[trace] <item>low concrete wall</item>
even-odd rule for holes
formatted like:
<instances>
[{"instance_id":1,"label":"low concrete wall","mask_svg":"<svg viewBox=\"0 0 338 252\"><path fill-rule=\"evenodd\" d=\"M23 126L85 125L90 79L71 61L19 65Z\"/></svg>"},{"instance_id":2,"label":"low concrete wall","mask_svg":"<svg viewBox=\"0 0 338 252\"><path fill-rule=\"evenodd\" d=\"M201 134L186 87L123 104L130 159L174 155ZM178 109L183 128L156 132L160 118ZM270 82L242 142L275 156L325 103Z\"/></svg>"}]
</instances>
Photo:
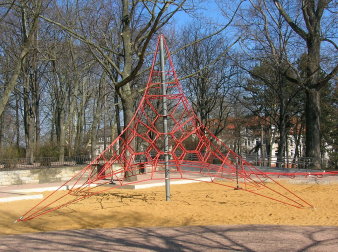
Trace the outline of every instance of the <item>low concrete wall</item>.
<instances>
[{"instance_id":1,"label":"low concrete wall","mask_svg":"<svg viewBox=\"0 0 338 252\"><path fill-rule=\"evenodd\" d=\"M38 168L22 170L18 170L0 171L0 186L16 185L29 184L37 184L55 182L67 181L73 177L77 172L83 169L86 165L79 165L75 166L55 167ZM122 166L119 164L115 164L111 167L115 170L113 171L118 171L122 169ZM123 172L119 172L117 175L117 178L123 178ZM99 167L95 166L95 172L99 172ZM89 175L91 170L88 170L87 176Z\"/></svg>"},{"instance_id":2,"label":"low concrete wall","mask_svg":"<svg viewBox=\"0 0 338 252\"><path fill-rule=\"evenodd\" d=\"M0 186L10 185L31 184L36 184L54 182L66 181L73 177L76 173L85 166L73 166L71 167L45 168L39 168L23 170L5 171L0 171Z\"/></svg>"}]
</instances>

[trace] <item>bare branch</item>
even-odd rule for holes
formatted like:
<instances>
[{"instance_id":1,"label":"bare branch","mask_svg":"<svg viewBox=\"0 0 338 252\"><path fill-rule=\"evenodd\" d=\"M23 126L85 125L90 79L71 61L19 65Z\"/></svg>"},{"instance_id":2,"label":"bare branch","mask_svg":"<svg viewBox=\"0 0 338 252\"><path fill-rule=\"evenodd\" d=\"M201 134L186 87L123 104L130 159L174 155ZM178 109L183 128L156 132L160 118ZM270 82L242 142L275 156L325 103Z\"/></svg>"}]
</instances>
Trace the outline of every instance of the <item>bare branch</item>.
<instances>
[{"instance_id":1,"label":"bare branch","mask_svg":"<svg viewBox=\"0 0 338 252\"><path fill-rule=\"evenodd\" d=\"M213 65L217 62L228 53L231 48L242 38L240 37L238 37L231 45L226 48L226 50L215 59L201 69L191 74L185 76L179 79L179 80L183 80L189 78L190 78L200 73L206 69Z\"/></svg>"},{"instance_id":2,"label":"bare branch","mask_svg":"<svg viewBox=\"0 0 338 252\"><path fill-rule=\"evenodd\" d=\"M319 0L318 2L317 11L316 9L315 14L318 19L319 20L320 20L323 14L325 9L331 1L332 0Z\"/></svg>"},{"instance_id":3,"label":"bare branch","mask_svg":"<svg viewBox=\"0 0 338 252\"><path fill-rule=\"evenodd\" d=\"M13 7L15 3L16 0L13 0L10 4L10 6L9 6L7 10L4 14L0 19L0 22L2 22L8 14ZM9 4L9 3L4 3L3 5ZM2 5L1 3L0 7Z\"/></svg>"},{"instance_id":4,"label":"bare branch","mask_svg":"<svg viewBox=\"0 0 338 252\"><path fill-rule=\"evenodd\" d=\"M139 59L139 61L130 74L115 85L116 89L118 89L130 82L136 76L138 72L141 68L144 62L144 56L149 43L153 35L159 28L158 27L159 22L160 24L161 17L164 13L168 7L168 3L166 3L161 9L158 14L152 26L152 27L148 33L144 43L143 44L141 51L138 55Z\"/></svg>"},{"instance_id":5,"label":"bare branch","mask_svg":"<svg viewBox=\"0 0 338 252\"><path fill-rule=\"evenodd\" d=\"M123 74L122 73L118 67L116 65L102 50L102 47L99 46L90 40L79 34L72 29L60 23L50 19L41 15L40 14L40 18L59 27L64 30L72 36L77 39L78 39L86 44L91 46L95 48L114 68L119 74ZM118 54L107 48L103 48L104 49L109 51L115 54Z\"/></svg>"},{"instance_id":6,"label":"bare branch","mask_svg":"<svg viewBox=\"0 0 338 252\"><path fill-rule=\"evenodd\" d=\"M16 83L17 85L17 80L21 71L22 64L24 59L29 52L31 45L33 40L34 34L38 26L39 14L41 10L41 3L40 1L36 12L33 16L33 21L32 25L29 30L27 37L28 38L24 40L20 55L16 64L12 75L2 95L0 103L0 114L1 116L8 102L11 93L15 87Z\"/></svg>"},{"instance_id":7,"label":"bare branch","mask_svg":"<svg viewBox=\"0 0 338 252\"><path fill-rule=\"evenodd\" d=\"M276 55L276 49L272 40L270 34L268 26L268 20L266 15L262 9L263 8L260 8L253 3L252 0L249 0L252 6L262 15L264 22L264 34L269 44L273 55Z\"/></svg>"},{"instance_id":8,"label":"bare branch","mask_svg":"<svg viewBox=\"0 0 338 252\"><path fill-rule=\"evenodd\" d=\"M336 65L334 69L328 74L318 83L318 87L320 88L327 84L328 82L329 81L335 76L338 74L338 65Z\"/></svg>"},{"instance_id":9,"label":"bare branch","mask_svg":"<svg viewBox=\"0 0 338 252\"><path fill-rule=\"evenodd\" d=\"M291 27L293 30L305 40L307 40L308 36L308 34L295 23L286 12L280 3L280 1L278 0L273 0L277 8L280 13Z\"/></svg>"},{"instance_id":10,"label":"bare branch","mask_svg":"<svg viewBox=\"0 0 338 252\"><path fill-rule=\"evenodd\" d=\"M320 40L325 41L330 43L336 48L334 49L338 50L338 45L333 41L327 38L323 38Z\"/></svg>"},{"instance_id":11,"label":"bare branch","mask_svg":"<svg viewBox=\"0 0 338 252\"><path fill-rule=\"evenodd\" d=\"M235 17L235 16L239 9L241 4L244 2L242 0L237 7L231 18L227 24L225 25L220 29L204 37L193 42L183 46L172 53L172 55L174 55L178 53L180 51L184 49L200 42L218 34L225 30L232 22ZM236 42L238 41L237 39Z\"/></svg>"}]
</instances>

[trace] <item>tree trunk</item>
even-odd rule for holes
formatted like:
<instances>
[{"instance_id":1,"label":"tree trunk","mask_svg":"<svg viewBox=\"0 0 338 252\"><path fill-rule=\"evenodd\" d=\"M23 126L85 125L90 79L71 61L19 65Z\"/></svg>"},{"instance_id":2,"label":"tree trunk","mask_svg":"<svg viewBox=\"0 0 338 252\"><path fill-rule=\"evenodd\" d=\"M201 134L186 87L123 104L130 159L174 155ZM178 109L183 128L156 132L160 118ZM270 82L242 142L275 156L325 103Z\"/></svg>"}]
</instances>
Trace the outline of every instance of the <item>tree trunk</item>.
<instances>
[{"instance_id":1,"label":"tree trunk","mask_svg":"<svg viewBox=\"0 0 338 252\"><path fill-rule=\"evenodd\" d=\"M34 119L32 115L33 114L30 107L26 104L25 106L24 113L25 136L26 148L26 158L28 162L28 163L32 164L34 161L34 127L33 122L34 124ZM23 102L26 103L28 102Z\"/></svg>"},{"instance_id":2,"label":"tree trunk","mask_svg":"<svg viewBox=\"0 0 338 252\"><path fill-rule=\"evenodd\" d=\"M28 163L32 164L34 161L34 138L35 140L34 133L34 114L30 98L30 86L29 67L28 62L24 59L23 68L24 68L23 75L24 86L23 88L24 110L24 124L25 132L26 154L26 158L28 162Z\"/></svg>"},{"instance_id":3,"label":"tree trunk","mask_svg":"<svg viewBox=\"0 0 338 252\"><path fill-rule=\"evenodd\" d=\"M120 136L120 135L122 131L121 126L120 109L119 98L117 93L116 92L114 97L115 109L115 122L112 127L112 141L116 138L114 137ZM120 152L120 142L118 142L116 151ZM115 126L116 130L114 128Z\"/></svg>"},{"instance_id":4,"label":"tree trunk","mask_svg":"<svg viewBox=\"0 0 338 252\"><path fill-rule=\"evenodd\" d=\"M268 143L269 141L268 156L268 166L271 167L272 159L272 153L273 147L275 140L275 130L271 128L270 130L269 128L269 138Z\"/></svg>"},{"instance_id":5,"label":"tree trunk","mask_svg":"<svg viewBox=\"0 0 338 252\"><path fill-rule=\"evenodd\" d=\"M129 77L132 71L133 54L131 40L131 30L130 26L131 18L129 11L129 0L122 0L122 11L123 17L122 24L123 22L122 35L124 55L124 65L123 74L122 78L125 79ZM128 83L122 87L118 91L122 102L124 117L124 127L126 127L132 118L134 113L133 108L133 95L131 89L130 83Z\"/></svg>"},{"instance_id":6,"label":"tree trunk","mask_svg":"<svg viewBox=\"0 0 338 252\"><path fill-rule=\"evenodd\" d=\"M282 164L284 163L285 146L287 137L287 129L286 125L287 123L286 116L285 99L282 92L281 93L279 99L280 99L279 104L279 123L278 127L279 133L278 150L277 157L277 166L282 168ZM281 91L284 82L283 81L279 81L279 86ZM283 80L282 76L281 79Z\"/></svg>"},{"instance_id":7,"label":"tree trunk","mask_svg":"<svg viewBox=\"0 0 338 252\"><path fill-rule=\"evenodd\" d=\"M261 124L261 166L265 166L266 149L265 138L266 132L264 132L264 128Z\"/></svg>"},{"instance_id":8,"label":"tree trunk","mask_svg":"<svg viewBox=\"0 0 338 252\"><path fill-rule=\"evenodd\" d=\"M20 128L19 111L20 107L19 96L17 93L15 96L16 105L15 109L16 115L16 146L19 150L20 140Z\"/></svg>"},{"instance_id":9,"label":"tree trunk","mask_svg":"<svg viewBox=\"0 0 338 252\"><path fill-rule=\"evenodd\" d=\"M85 122L85 109L87 101L88 95L88 88L87 90L88 82L86 81L82 81L81 86L81 91L80 93L82 94L80 103L77 107L77 120L76 129L75 144L74 142L75 147L75 151L76 155L83 154L84 150L84 142ZM88 154L87 150L86 149L86 154Z\"/></svg>"},{"instance_id":10,"label":"tree trunk","mask_svg":"<svg viewBox=\"0 0 338 252\"><path fill-rule=\"evenodd\" d=\"M301 155L300 149L300 145L302 137L303 128L303 124L301 121L300 124L301 124L299 130L297 129L299 125L298 122L297 123L294 129L295 135L294 133L295 147L295 151L292 163L295 164L297 163L298 165L294 165L297 167L297 166L299 167L299 158Z\"/></svg>"},{"instance_id":11,"label":"tree trunk","mask_svg":"<svg viewBox=\"0 0 338 252\"><path fill-rule=\"evenodd\" d=\"M33 40L32 45L34 49L31 54L30 75L30 83L32 104L32 108L34 119L34 152L37 153L38 151L40 139L40 130L41 132L40 125L40 89L38 77L38 28L33 34Z\"/></svg>"},{"instance_id":12,"label":"tree trunk","mask_svg":"<svg viewBox=\"0 0 338 252\"><path fill-rule=\"evenodd\" d=\"M321 160L320 143L321 145L320 136L320 116L321 112L320 107L320 91L313 89L307 89L306 92L306 105L305 109L306 129L306 157L311 158L313 168L320 169L321 165Z\"/></svg>"},{"instance_id":13,"label":"tree trunk","mask_svg":"<svg viewBox=\"0 0 338 252\"><path fill-rule=\"evenodd\" d=\"M305 61L306 71L305 69L306 77L305 81L306 103L305 111L306 125L306 156L312 159L312 168L319 169L321 168L321 158L320 149L321 143L320 120L320 89L326 85L330 79L334 78L338 71L338 66L336 65L329 74L325 75L320 66L321 60L320 52L322 39L325 38L325 31L321 29L322 16L325 16L324 11L328 8L331 1L316 1L306 0L302 1L302 12L304 21L307 31L304 30L293 21L282 6L279 0L273 0L280 13L292 29L306 42L307 48L307 53Z\"/></svg>"},{"instance_id":14,"label":"tree trunk","mask_svg":"<svg viewBox=\"0 0 338 252\"><path fill-rule=\"evenodd\" d=\"M74 119L76 116L76 109L77 101L79 90L80 78L74 51L74 44L72 39L71 38L69 42L71 57L71 63L73 67L74 75L74 86L73 88L69 88L68 92L69 92L68 96L70 101L69 102L69 113L67 121L67 125L66 127L68 130L68 155L70 156L76 153L76 139L75 141L76 136L74 136L75 130Z\"/></svg>"},{"instance_id":15,"label":"tree trunk","mask_svg":"<svg viewBox=\"0 0 338 252\"><path fill-rule=\"evenodd\" d=\"M59 156L59 161L60 163L64 163L65 145L65 133L64 116L64 112L62 108L61 109L59 108L57 112L57 133Z\"/></svg>"},{"instance_id":16,"label":"tree trunk","mask_svg":"<svg viewBox=\"0 0 338 252\"><path fill-rule=\"evenodd\" d=\"M83 135L84 115L84 107L80 107L78 112L77 115L76 133L74 147L75 145L75 151L76 155L78 155L82 154Z\"/></svg>"},{"instance_id":17,"label":"tree trunk","mask_svg":"<svg viewBox=\"0 0 338 252\"><path fill-rule=\"evenodd\" d=\"M54 109L52 112L52 118L50 137L50 143L52 143L53 144L55 139L56 125L56 112Z\"/></svg>"},{"instance_id":18,"label":"tree trunk","mask_svg":"<svg viewBox=\"0 0 338 252\"><path fill-rule=\"evenodd\" d=\"M286 166L284 167L289 168L290 168L289 165L289 143L288 134L286 137L285 145L286 143L285 152L286 153L285 158Z\"/></svg>"},{"instance_id":19,"label":"tree trunk","mask_svg":"<svg viewBox=\"0 0 338 252\"><path fill-rule=\"evenodd\" d=\"M69 103L69 113L66 124L66 128L68 132L68 155L71 156L74 152L75 148L74 143L74 125L75 111L76 101L78 94L78 80L75 80L75 83L74 88L71 89L70 88L68 96L69 95L70 102Z\"/></svg>"},{"instance_id":20,"label":"tree trunk","mask_svg":"<svg viewBox=\"0 0 338 252\"><path fill-rule=\"evenodd\" d=\"M91 145L91 158L94 159L96 157L97 143L98 121L98 116L94 115L96 114L95 111L97 111L98 110L94 108L94 112L92 127L90 135ZM97 105L96 106L97 108Z\"/></svg>"},{"instance_id":21,"label":"tree trunk","mask_svg":"<svg viewBox=\"0 0 338 252\"><path fill-rule=\"evenodd\" d=\"M2 95L0 103L0 116L4 111L6 105L7 105L10 95L17 83L17 80L21 71L22 66L22 62L23 60L26 56L29 50L31 40L30 40L26 43L25 43L20 54L19 59L18 59L14 68L12 77L11 78L6 86L4 93Z\"/></svg>"},{"instance_id":22,"label":"tree trunk","mask_svg":"<svg viewBox=\"0 0 338 252\"><path fill-rule=\"evenodd\" d=\"M320 150L321 144L320 119L321 114L320 101L320 87L319 85L320 75L320 22L314 24L315 28L311 35L307 40L307 45L308 51L306 69L306 75L308 78L307 89L305 90L306 96L305 114L306 128L306 156L310 158L312 162L311 167L315 169L321 169L321 154Z\"/></svg>"},{"instance_id":23,"label":"tree trunk","mask_svg":"<svg viewBox=\"0 0 338 252\"><path fill-rule=\"evenodd\" d=\"M122 103L124 119L124 127L125 129L133 117L134 111L134 102L133 97L131 93L130 84L128 83L120 89L120 95ZM134 177L133 175L136 175L131 171L127 171L127 166L128 165L124 164L125 170L125 177L128 179ZM126 150L125 155L126 160L128 160L131 154L128 150ZM135 146L135 142L133 139L133 141L129 143L134 147ZM129 141L125 138L125 142Z\"/></svg>"},{"instance_id":24,"label":"tree trunk","mask_svg":"<svg viewBox=\"0 0 338 252\"><path fill-rule=\"evenodd\" d=\"M283 162L284 164L284 159L286 136L286 125L285 118L284 120L281 116L279 126L279 139L278 144L277 161L277 167L282 167Z\"/></svg>"},{"instance_id":25,"label":"tree trunk","mask_svg":"<svg viewBox=\"0 0 338 252\"><path fill-rule=\"evenodd\" d=\"M3 143L4 127L4 122L3 118L4 114L1 114L0 117L0 155L2 155L3 149Z\"/></svg>"},{"instance_id":26,"label":"tree trunk","mask_svg":"<svg viewBox=\"0 0 338 252\"><path fill-rule=\"evenodd\" d=\"M37 69L36 62L33 62L31 71L29 79L30 85L29 85L31 96L30 107L31 105L30 111L31 109L31 116L30 121L31 119L32 133L32 138L33 136L32 145L33 153L37 153L38 145L39 147L40 135L40 118L39 114L40 110L40 93L38 80L37 75ZM32 60L35 61L35 59Z\"/></svg>"},{"instance_id":27,"label":"tree trunk","mask_svg":"<svg viewBox=\"0 0 338 252\"><path fill-rule=\"evenodd\" d=\"M92 159L96 156L97 142L97 135L100 115L101 105L101 93L99 90L97 99L96 104L93 105L93 119L91 131L91 155Z\"/></svg>"},{"instance_id":28,"label":"tree trunk","mask_svg":"<svg viewBox=\"0 0 338 252\"><path fill-rule=\"evenodd\" d=\"M27 31L27 27L26 8L22 6L21 16L22 24L22 34L24 38L23 41L21 51L18 58L16 64L15 62L13 73L9 81L6 86L4 93L2 95L0 102L0 116L4 111L6 105L7 105L10 95L17 83L17 79L18 79L23 65L23 61L26 56L30 50L31 45L38 25L39 17L38 13L42 12L41 11L41 1L37 1L36 6L35 13L34 13L31 27L29 27L29 31Z\"/></svg>"},{"instance_id":29,"label":"tree trunk","mask_svg":"<svg viewBox=\"0 0 338 252\"><path fill-rule=\"evenodd\" d=\"M126 127L128 125L132 118L134 114L134 101L130 86L129 84L128 84L123 87L120 93L121 95L120 94L123 109L124 123L124 127Z\"/></svg>"}]
</instances>

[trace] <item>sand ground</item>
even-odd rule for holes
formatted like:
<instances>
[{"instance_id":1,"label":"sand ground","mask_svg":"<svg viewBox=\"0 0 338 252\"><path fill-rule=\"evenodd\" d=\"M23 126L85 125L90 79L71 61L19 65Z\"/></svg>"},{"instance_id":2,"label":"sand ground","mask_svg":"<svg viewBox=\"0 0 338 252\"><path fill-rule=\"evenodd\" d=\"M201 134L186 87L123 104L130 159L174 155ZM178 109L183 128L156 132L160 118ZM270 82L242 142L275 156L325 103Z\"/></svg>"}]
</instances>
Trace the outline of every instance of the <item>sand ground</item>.
<instances>
[{"instance_id":1,"label":"sand ground","mask_svg":"<svg viewBox=\"0 0 338 252\"><path fill-rule=\"evenodd\" d=\"M168 227L210 225L262 224L275 225L298 225L311 226L315 225L328 226L338 226L338 183L322 184L299 184L282 182L286 187L314 206L314 207L301 209L285 205L244 191L227 188L211 183L199 183L183 185L171 185L171 201L165 201L165 193L164 188L157 187L148 189L140 190L114 189L83 200L58 210L25 222L14 223L15 220L30 208L37 204L40 200L26 200L4 203L0 203L0 234L14 234L61 230L130 227Z\"/></svg>"}]
</instances>

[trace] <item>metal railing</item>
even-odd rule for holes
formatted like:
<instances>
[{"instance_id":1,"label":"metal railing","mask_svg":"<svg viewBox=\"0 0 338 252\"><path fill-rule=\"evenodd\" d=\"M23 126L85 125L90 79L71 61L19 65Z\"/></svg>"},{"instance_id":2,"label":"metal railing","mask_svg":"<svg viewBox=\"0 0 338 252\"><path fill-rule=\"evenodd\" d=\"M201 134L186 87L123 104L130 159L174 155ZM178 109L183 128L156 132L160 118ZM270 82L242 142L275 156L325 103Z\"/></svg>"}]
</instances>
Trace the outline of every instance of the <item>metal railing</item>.
<instances>
[{"instance_id":1,"label":"metal railing","mask_svg":"<svg viewBox=\"0 0 338 252\"><path fill-rule=\"evenodd\" d=\"M243 158L254 165L260 167L284 168L307 169L310 168L312 163L312 159L308 157L300 157L296 159L284 157L280 159L276 157L270 157L268 156L263 158L262 156L252 155L243 155Z\"/></svg>"},{"instance_id":2,"label":"metal railing","mask_svg":"<svg viewBox=\"0 0 338 252\"><path fill-rule=\"evenodd\" d=\"M65 157L63 161L61 161L56 157L41 157L35 158L34 162L30 163L28 158L6 159L0 160L0 171L9 170L36 169L35 168L62 167L67 166L86 165L91 161L91 157L88 155L83 156ZM242 155L243 159L247 161L260 168L270 168L287 169L291 168L298 169L310 169L312 162L311 158L305 157L301 157L294 160L291 158L284 158L280 160L277 160L277 157L267 157L263 158L257 155ZM195 161L199 160L197 154L193 153L189 153L183 158L186 160ZM326 168L325 163L322 167ZM158 159L162 160L162 156Z\"/></svg>"},{"instance_id":3,"label":"metal railing","mask_svg":"<svg viewBox=\"0 0 338 252\"><path fill-rule=\"evenodd\" d=\"M64 157L63 161L61 161L56 157L39 157L35 158L33 163L32 164L28 158L6 159L0 160L0 171L3 170L14 170L33 169L40 168L59 167L70 166L83 165L88 164L91 160L90 156L77 156L73 157Z\"/></svg>"}]
</instances>

